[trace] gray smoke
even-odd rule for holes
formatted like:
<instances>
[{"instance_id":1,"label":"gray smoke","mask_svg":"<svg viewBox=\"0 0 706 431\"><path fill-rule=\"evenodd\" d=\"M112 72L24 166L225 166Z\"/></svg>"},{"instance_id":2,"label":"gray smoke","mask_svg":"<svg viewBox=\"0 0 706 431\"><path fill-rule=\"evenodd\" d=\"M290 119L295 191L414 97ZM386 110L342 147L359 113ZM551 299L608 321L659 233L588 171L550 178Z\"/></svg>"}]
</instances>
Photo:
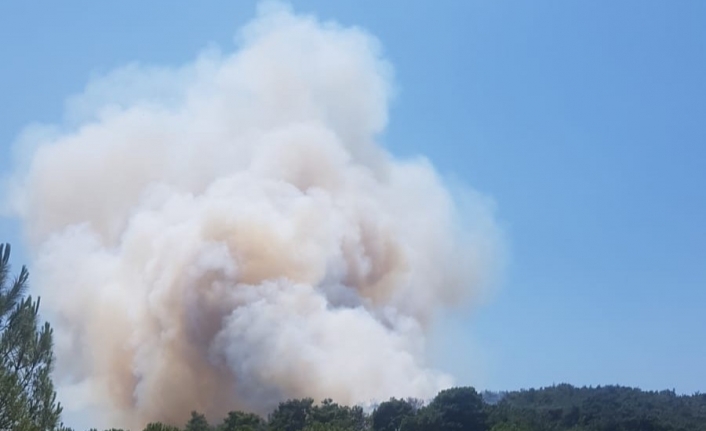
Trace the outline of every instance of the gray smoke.
<instances>
[{"instance_id":1,"label":"gray smoke","mask_svg":"<svg viewBox=\"0 0 706 431\"><path fill-rule=\"evenodd\" d=\"M210 49L180 69L127 66L89 84L82 95L70 99L65 124L29 130L21 140L21 158L8 195L11 208L21 220L34 257L34 284L57 331L58 378L70 405L100 407L116 425L137 426L149 420L183 422L193 408L216 418L235 408L264 413L284 398L311 396L351 404L394 397L428 397L453 383L451 377L425 364L425 337L435 312L478 296L496 262L497 230L487 201L467 192L464 212L426 159L399 160L375 143L386 124L392 74L374 39L365 32L296 15L281 5L265 4L256 19L239 32L237 51L227 55Z\"/></svg>"}]
</instances>

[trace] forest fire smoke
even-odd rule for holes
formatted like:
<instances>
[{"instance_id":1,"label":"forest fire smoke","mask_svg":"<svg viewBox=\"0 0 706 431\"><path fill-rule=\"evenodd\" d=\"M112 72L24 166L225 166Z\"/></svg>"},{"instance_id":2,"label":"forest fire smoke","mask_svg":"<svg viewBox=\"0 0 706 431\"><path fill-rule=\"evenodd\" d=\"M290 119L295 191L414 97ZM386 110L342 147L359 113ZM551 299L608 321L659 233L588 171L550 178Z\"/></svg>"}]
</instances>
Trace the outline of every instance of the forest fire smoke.
<instances>
[{"instance_id":1,"label":"forest fire smoke","mask_svg":"<svg viewBox=\"0 0 706 431\"><path fill-rule=\"evenodd\" d=\"M351 404L396 396L427 397L452 384L452 377L431 368L425 361L425 336L435 312L478 294L495 262L497 229L487 202L469 192L464 212L426 159L399 160L375 142L386 126L392 68L382 58L376 41L363 31L293 14L284 6L266 3L255 20L239 31L237 51L229 55L208 49L192 63L176 69L128 66L90 83L83 94L69 100L66 125L24 135L25 160L19 164L7 199L21 220L34 258L34 286L56 330L57 378L74 403L95 404L111 414L111 420L129 426L151 420L183 422L192 409L217 418L236 408L264 413L284 398L310 396Z\"/></svg>"}]
</instances>

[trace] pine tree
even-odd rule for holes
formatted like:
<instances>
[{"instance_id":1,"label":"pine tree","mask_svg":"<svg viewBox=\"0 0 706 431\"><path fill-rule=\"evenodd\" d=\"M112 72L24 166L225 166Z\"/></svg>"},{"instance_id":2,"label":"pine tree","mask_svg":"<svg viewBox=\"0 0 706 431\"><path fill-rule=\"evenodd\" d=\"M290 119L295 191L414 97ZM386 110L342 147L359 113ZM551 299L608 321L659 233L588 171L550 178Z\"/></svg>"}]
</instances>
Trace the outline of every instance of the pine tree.
<instances>
[{"instance_id":1,"label":"pine tree","mask_svg":"<svg viewBox=\"0 0 706 431\"><path fill-rule=\"evenodd\" d=\"M29 272L23 266L19 274L11 280L9 259L10 255L10 245L0 243L0 430L27 431L53 431L59 427L61 407L56 401L56 396L50 374L53 366L53 351L52 330L48 323L38 328L38 313L40 301L25 295L28 285Z\"/></svg>"}]
</instances>

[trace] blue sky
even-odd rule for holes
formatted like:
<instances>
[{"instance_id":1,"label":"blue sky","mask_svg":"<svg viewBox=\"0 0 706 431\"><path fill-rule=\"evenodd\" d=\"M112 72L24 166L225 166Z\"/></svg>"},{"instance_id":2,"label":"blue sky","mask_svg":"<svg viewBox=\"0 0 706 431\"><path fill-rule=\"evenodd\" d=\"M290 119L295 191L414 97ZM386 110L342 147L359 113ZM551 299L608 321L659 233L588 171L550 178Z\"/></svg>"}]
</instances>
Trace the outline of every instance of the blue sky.
<instances>
[{"instance_id":1,"label":"blue sky","mask_svg":"<svg viewBox=\"0 0 706 431\"><path fill-rule=\"evenodd\" d=\"M425 154L445 176L457 178L493 198L508 241L509 259L502 285L490 301L467 316L449 316L438 330L436 363L457 375L460 381L491 389L511 389L565 382L581 385L620 384L683 392L706 391L706 322L703 310L706 303L706 33L706 3L699 1L532 1L331 1L293 0L295 10L365 28L381 40L386 57L394 64L398 91L384 143L396 155ZM254 15L255 1L157 1L85 2L69 0L38 5L17 1L0 2L0 170L8 171L11 143L24 126L33 122L59 122L66 97L81 91L89 79L127 63L177 65L189 62L210 42L230 51L236 29ZM14 221L0 218L0 240L20 245ZM20 246L15 261L27 260Z\"/></svg>"}]
</instances>

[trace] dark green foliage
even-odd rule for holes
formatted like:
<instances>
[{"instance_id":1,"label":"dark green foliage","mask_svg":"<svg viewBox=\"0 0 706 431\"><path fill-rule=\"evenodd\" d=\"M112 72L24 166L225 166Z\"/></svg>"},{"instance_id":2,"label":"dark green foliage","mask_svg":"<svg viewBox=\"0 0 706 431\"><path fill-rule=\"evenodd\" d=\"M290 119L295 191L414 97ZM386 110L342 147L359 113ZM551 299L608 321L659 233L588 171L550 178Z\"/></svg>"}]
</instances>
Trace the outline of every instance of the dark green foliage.
<instances>
[{"instance_id":1,"label":"dark green foliage","mask_svg":"<svg viewBox=\"0 0 706 431\"><path fill-rule=\"evenodd\" d=\"M300 431L304 429L311 416L313 405L313 399L308 398L297 400L290 400L280 403L276 409L272 413L269 418L269 426L272 431Z\"/></svg>"},{"instance_id":2,"label":"dark green foliage","mask_svg":"<svg viewBox=\"0 0 706 431\"><path fill-rule=\"evenodd\" d=\"M187 423L185 427L185 431L211 431L212 427L209 424L204 415L199 413L195 411L192 411L190 420Z\"/></svg>"},{"instance_id":3,"label":"dark green foliage","mask_svg":"<svg viewBox=\"0 0 706 431\"><path fill-rule=\"evenodd\" d=\"M405 420L409 420L414 417L416 410L415 406L408 401L392 398L390 400L380 404L372 414L372 427L374 431L398 431Z\"/></svg>"},{"instance_id":4,"label":"dark green foliage","mask_svg":"<svg viewBox=\"0 0 706 431\"><path fill-rule=\"evenodd\" d=\"M225 419L223 423L218 427L218 431L257 431L264 430L266 426L265 422L261 417L251 413L247 413L239 411L231 411Z\"/></svg>"},{"instance_id":5,"label":"dark green foliage","mask_svg":"<svg viewBox=\"0 0 706 431\"><path fill-rule=\"evenodd\" d=\"M368 417L360 406L351 407L339 405L328 398L318 405L314 405L312 398L297 400L289 400L280 404L269 417L268 428L273 431L365 431L368 427Z\"/></svg>"},{"instance_id":6,"label":"dark green foliage","mask_svg":"<svg viewBox=\"0 0 706 431\"><path fill-rule=\"evenodd\" d=\"M444 431L459 431L463 430L474 431L481 431L487 429L487 416L482 399L475 389L470 387L458 387L441 391L425 409L430 412L432 417L436 420L436 425L435 430Z\"/></svg>"},{"instance_id":7,"label":"dark green foliage","mask_svg":"<svg viewBox=\"0 0 706 431\"><path fill-rule=\"evenodd\" d=\"M362 408L358 406L352 407L338 405L330 399L326 399L321 404L313 406L305 428L306 431L315 430L334 430L361 431L365 429L367 424L367 418Z\"/></svg>"},{"instance_id":8,"label":"dark green foliage","mask_svg":"<svg viewBox=\"0 0 706 431\"><path fill-rule=\"evenodd\" d=\"M152 422L154 423L149 423L144 429L143 431L180 431L178 427L163 424L159 422Z\"/></svg>"},{"instance_id":9,"label":"dark green foliage","mask_svg":"<svg viewBox=\"0 0 706 431\"><path fill-rule=\"evenodd\" d=\"M610 386L591 388L578 388L564 384L536 390L534 389L507 393L496 405L486 407L490 415L490 422L493 431L517 430L536 430L559 431L565 430L586 431L669 431L706 430L706 395L678 396L672 391L650 392L626 387Z\"/></svg>"},{"instance_id":10,"label":"dark green foliage","mask_svg":"<svg viewBox=\"0 0 706 431\"><path fill-rule=\"evenodd\" d=\"M484 431L488 429L486 409L481 397L472 387L459 387L441 391L429 405L419 410L414 418L402 423L402 431Z\"/></svg>"},{"instance_id":11,"label":"dark green foliage","mask_svg":"<svg viewBox=\"0 0 706 431\"><path fill-rule=\"evenodd\" d=\"M706 431L706 395L679 396L672 391L648 392L630 388L611 386L592 388L578 388L568 385L559 385L546 388L497 393L484 392L482 398L471 386L442 390L426 407L418 400L391 399L382 403L368 417L361 407L342 406L328 399L317 405L310 398L290 400L280 403L266 421L254 414L232 410L219 427L210 427L204 416L194 412L184 431L502 431ZM179 429L159 423L151 423L143 431L179 431Z\"/></svg>"},{"instance_id":12,"label":"dark green foliage","mask_svg":"<svg viewBox=\"0 0 706 431\"><path fill-rule=\"evenodd\" d=\"M304 431L347 431L347 429L334 424L329 425L317 422L313 423L307 425L304 429Z\"/></svg>"},{"instance_id":13,"label":"dark green foliage","mask_svg":"<svg viewBox=\"0 0 706 431\"><path fill-rule=\"evenodd\" d=\"M9 263L10 245L0 245L0 430L35 431L57 430L62 407L56 402L56 395L50 375L53 366L52 339L52 330L48 323L38 328L39 298L35 301L30 297L23 297L26 291L29 274L26 268L22 268L19 275L11 281Z\"/></svg>"}]
</instances>

